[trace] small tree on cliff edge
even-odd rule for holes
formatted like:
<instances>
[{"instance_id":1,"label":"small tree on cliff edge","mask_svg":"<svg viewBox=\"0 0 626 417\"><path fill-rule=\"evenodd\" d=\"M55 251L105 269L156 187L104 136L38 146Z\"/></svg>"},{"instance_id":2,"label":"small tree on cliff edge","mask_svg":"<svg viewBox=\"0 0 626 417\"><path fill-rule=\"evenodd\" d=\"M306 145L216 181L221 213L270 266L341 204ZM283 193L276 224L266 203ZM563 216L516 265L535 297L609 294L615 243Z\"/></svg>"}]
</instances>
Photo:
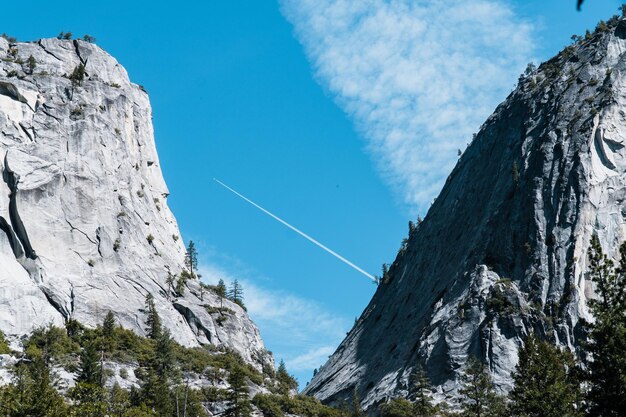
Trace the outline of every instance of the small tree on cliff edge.
<instances>
[{"instance_id":1,"label":"small tree on cliff edge","mask_svg":"<svg viewBox=\"0 0 626 417\"><path fill-rule=\"evenodd\" d=\"M198 262L197 257L198 255L195 246L194 242L190 240L187 249L186 248L185 263L186 267L189 269L191 277L196 277L195 271L197 270Z\"/></svg>"}]
</instances>

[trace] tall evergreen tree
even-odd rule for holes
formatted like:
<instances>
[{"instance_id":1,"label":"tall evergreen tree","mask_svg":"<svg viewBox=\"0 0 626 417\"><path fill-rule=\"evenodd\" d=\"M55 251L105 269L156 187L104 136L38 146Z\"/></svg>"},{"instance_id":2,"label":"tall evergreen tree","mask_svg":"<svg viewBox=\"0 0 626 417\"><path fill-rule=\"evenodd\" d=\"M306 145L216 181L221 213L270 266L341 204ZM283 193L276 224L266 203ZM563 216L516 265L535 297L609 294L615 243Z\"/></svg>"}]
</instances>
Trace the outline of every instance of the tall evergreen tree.
<instances>
[{"instance_id":1,"label":"tall evergreen tree","mask_svg":"<svg viewBox=\"0 0 626 417\"><path fill-rule=\"evenodd\" d=\"M276 372L276 379L279 385L279 391L284 395L290 395L290 391L295 390L297 391L298 385L296 380L293 376L288 373L286 366L283 360L281 359L278 369Z\"/></svg>"},{"instance_id":2,"label":"tall evergreen tree","mask_svg":"<svg viewBox=\"0 0 626 417\"><path fill-rule=\"evenodd\" d=\"M352 392L350 412L350 417L365 417L365 412L362 407L361 405L361 401L357 391L356 387L355 387Z\"/></svg>"},{"instance_id":3,"label":"tall evergreen tree","mask_svg":"<svg viewBox=\"0 0 626 417\"><path fill-rule=\"evenodd\" d=\"M437 409L433 404L432 392L432 388L428 377L422 368L418 365L413 370L409 378L409 399L413 401L414 405L413 407L415 416L429 417L434 415Z\"/></svg>"},{"instance_id":4,"label":"tall evergreen tree","mask_svg":"<svg viewBox=\"0 0 626 417\"><path fill-rule=\"evenodd\" d=\"M223 279L219 279L218 283L216 287L216 293L221 297L226 297L226 291L227 293L226 286Z\"/></svg>"},{"instance_id":5,"label":"tall evergreen tree","mask_svg":"<svg viewBox=\"0 0 626 417\"><path fill-rule=\"evenodd\" d=\"M153 295L149 292L145 300L145 307L147 315L146 322L146 330L147 336L151 339L156 340L160 337L162 329L161 328L161 320L156 308Z\"/></svg>"},{"instance_id":6,"label":"tall evergreen tree","mask_svg":"<svg viewBox=\"0 0 626 417\"><path fill-rule=\"evenodd\" d=\"M197 256L198 256L196 248L194 242L190 240L186 250L185 263L186 267L189 269L191 277L195 277L195 271L197 270L198 262Z\"/></svg>"},{"instance_id":7,"label":"tall evergreen tree","mask_svg":"<svg viewBox=\"0 0 626 417\"><path fill-rule=\"evenodd\" d=\"M114 333L116 325L115 318L113 312L109 310L106 315L103 321L102 329L102 333L105 338L112 338L114 335Z\"/></svg>"},{"instance_id":8,"label":"tall evergreen tree","mask_svg":"<svg viewBox=\"0 0 626 417\"><path fill-rule=\"evenodd\" d=\"M228 401L229 405L225 413L226 417L250 417L252 410L250 402L246 377L244 371L240 365L235 365L231 370L228 378L228 382L230 386L228 391Z\"/></svg>"},{"instance_id":9,"label":"tall evergreen tree","mask_svg":"<svg viewBox=\"0 0 626 417\"><path fill-rule=\"evenodd\" d=\"M593 234L588 252L590 277L595 284L598 298L589 302L590 307L596 322L587 325L589 338L586 347L592 358L587 365L589 389L590 416L624 416L626 408L626 242L619 247L620 257L619 267L615 268L613 262L603 252L601 245L597 236Z\"/></svg>"},{"instance_id":10,"label":"tall evergreen tree","mask_svg":"<svg viewBox=\"0 0 626 417\"><path fill-rule=\"evenodd\" d=\"M101 364L101 355L98 351L94 342L90 342L85 346L80 355L80 359L79 372L75 381L94 385L103 386L103 372Z\"/></svg>"},{"instance_id":11,"label":"tall evergreen tree","mask_svg":"<svg viewBox=\"0 0 626 417\"><path fill-rule=\"evenodd\" d=\"M462 386L458 393L461 395L461 406L463 411L463 415L469 417L489 417L502 415L504 407L503 402L495 393L494 386L484 364L474 356L470 356L467 362L465 370L461 377Z\"/></svg>"},{"instance_id":12,"label":"tall evergreen tree","mask_svg":"<svg viewBox=\"0 0 626 417\"><path fill-rule=\"evenodd\" d=\"M243 302L243 289L241 285L237 279L235 279L232 283L227 295L230 300L242 306L244 305Z\"/></svg>"},{"instance_id":13,"label":"tall evergreen tree","mask_svg":"<svg viewBox=\"0 0 626 417\"><path fill-rule=\"evenodd\" d=\"M582 393L578 369L573 355L567 351L562 351L549 343L530 336L519 353L519 361L512 375L515 385L510 395L511 402L511 416L530 417L581 417Z\"/></svg>"}]
</instances>

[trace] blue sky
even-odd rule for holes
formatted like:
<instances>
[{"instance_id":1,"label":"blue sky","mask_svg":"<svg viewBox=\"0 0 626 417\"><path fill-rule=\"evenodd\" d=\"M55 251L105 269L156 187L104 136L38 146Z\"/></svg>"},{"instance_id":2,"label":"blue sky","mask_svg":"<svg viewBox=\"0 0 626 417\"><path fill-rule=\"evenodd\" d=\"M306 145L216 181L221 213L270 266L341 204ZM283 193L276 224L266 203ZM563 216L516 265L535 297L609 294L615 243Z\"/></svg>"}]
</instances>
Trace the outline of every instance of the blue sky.
<instances>
[{"instance_id":1,"label":"blue sky","mask_svg":"<svg viewBox=\"0 0 626 417\"><path fill-rule=\"evenodd\" d=\"M245 283L246 301L269 349L284 360L303 385L331 352L368 302L375 289L368 279L210 181L215 176L370 272L378 275L383 262L392 262L407 231L407 221L424 214L463 147L493 109L510 92L528 60L544 61L570 42L571 34L580 34L615 12L621 1L587 0L582 14L575 12L574 1L424 0L373 1L317 0L243 1L198 2L95 1L73 6L41 1L3 3L2 31L25 41L54 36L61 31L91 35L126 67L132 80L148 89L153 107L156 141L164 173L171 192L169 202L185 238L197 242L206 280L239 278Z\"/></svg>"}]
</instances>

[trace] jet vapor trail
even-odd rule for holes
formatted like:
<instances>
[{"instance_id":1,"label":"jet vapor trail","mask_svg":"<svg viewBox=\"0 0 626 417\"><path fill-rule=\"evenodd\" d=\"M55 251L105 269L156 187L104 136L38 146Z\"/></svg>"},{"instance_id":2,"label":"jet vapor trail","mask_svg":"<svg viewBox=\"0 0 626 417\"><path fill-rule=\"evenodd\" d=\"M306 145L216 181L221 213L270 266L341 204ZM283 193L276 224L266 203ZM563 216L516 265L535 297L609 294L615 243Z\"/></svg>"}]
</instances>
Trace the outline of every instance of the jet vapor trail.
<instances>
[{"instance_id":1,"label":"jet vapor trail","mask_svg":"<svg viewBox=\"0 0 626 417\"><path fill-rule=\"evenodd\" d=\"M377 278L372 275L324 245L295 227L273 214L236 191L214 177L213 180L222 186L273 218L297 233L319 247L332 255L369 278L375 283L378 283Z\"/></svg>"}]
</instances>

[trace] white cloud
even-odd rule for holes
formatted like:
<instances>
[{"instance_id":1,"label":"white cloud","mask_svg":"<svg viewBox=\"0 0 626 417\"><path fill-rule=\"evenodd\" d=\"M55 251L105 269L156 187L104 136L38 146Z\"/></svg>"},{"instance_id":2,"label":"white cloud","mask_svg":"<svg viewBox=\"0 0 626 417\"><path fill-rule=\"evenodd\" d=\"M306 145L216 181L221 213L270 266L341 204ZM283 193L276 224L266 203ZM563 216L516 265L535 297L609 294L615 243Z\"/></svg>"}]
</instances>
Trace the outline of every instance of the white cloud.
<instances>
[{"instance_id":1,"label":"white cloud","mask_svg":"<svg viewBox=\"0 0 626 417\"><path fill-rule=\"evenodd\" d=\"M446 177L456 161L458 148L464 149L472 134L512 88L533 52L532 25L518 19L506 2L495 0L281 0L283 14L294 26L296 34L313 66L317 79L336 99L339 104L354 120L358 128L368 140L368 146L383 176L412 211L424 210L440 190Z\"/></svg>"},{"instance_id":2,"label":"white cloud","mask_svg":"<svg viewBox=\"0 0 626 417\"><path fill-rule=\"evenodd\" d=\"M294 372L305 370L308 371L319 367L320 365L325 363L329 356L336 350L336 346L323 346L312 349L305 353L292 358L285 363L288 369Z\"/></svg>"},{"instance_id":3,"label":"white cloud","mask_svg":"<svg viewBox=\"0 0 626 417\"><path fill-rule=\"evenodd\" d=\"M317 303L280 290L271 290L261 287L249 279L251 272L247 271L242 279L239 273L233 274L231 268L225 268L211 264L204 264L198 269L204 281L214 284L221 278L228 284L236 278L243 284L245 303L249 314L260 329L267 347L274 352L276 360L284 359L289 371L295 373L301 381L307 378L312 370L321 366L342 340L350 326L350 321L343 317L338 317Z\"/></svg>"}]
</instances>

